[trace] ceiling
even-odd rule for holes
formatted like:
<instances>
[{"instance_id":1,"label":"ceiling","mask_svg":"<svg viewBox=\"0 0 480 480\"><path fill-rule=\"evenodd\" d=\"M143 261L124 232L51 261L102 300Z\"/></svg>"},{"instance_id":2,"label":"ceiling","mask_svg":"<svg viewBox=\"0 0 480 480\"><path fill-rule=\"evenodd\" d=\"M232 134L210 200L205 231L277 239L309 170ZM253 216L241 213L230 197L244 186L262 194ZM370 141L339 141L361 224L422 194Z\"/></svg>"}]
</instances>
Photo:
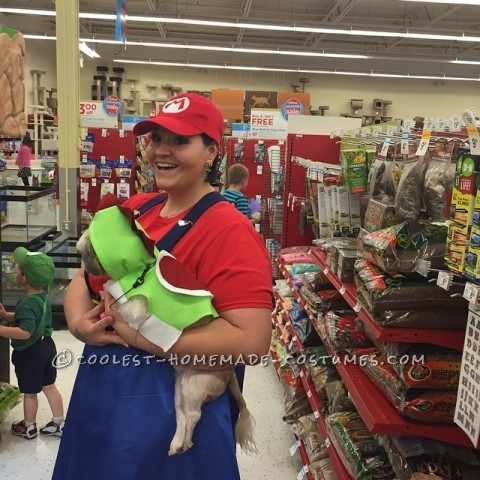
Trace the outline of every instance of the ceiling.
<instances>
[{"instance_id":1,"label":"ceiling","mask_svg":"<svg viewBox=\"0 0 480 480\"><path fill-rule=\"evenodd\" d=\"M101 55L100 64L115 59L129 59L153 61L213 65L273 68L286 68L314 74L312 70L344 72L422 75L480 78L480 6L394 0L141 0L128 0L128 16L164 17L170 19L191 19L282 26L310 27L343 30L341 34L266 30L193 25L165 22L144 22L127 20L127 42L151 42L205 47L207 49L163 48L145 46L100 44L99 40L114 40L114 20L80 19L80 38L98 39L87 43ZM25 34L55 35L55 17L22 15L14 13L0 13L0 24L21 30ZM115 13L116 0L80 0L80 13ZM0 7L7 7L54 10L54 0L26 0L0 1ZM440 39L388 36L388 32L418 34L477 37L462 41L451 39ZM213 51L207 48L221 47L251 49L258 48L270 50L297 52L293 55L228 51ZM315 53L363 55L369 57L360 59L304 56L300 54ZM345 34L345 30L362 30L370 32L386 32L378 36ZM479 65L452 64L456 60L478 61Z\"/></svg>"}]
</instances>

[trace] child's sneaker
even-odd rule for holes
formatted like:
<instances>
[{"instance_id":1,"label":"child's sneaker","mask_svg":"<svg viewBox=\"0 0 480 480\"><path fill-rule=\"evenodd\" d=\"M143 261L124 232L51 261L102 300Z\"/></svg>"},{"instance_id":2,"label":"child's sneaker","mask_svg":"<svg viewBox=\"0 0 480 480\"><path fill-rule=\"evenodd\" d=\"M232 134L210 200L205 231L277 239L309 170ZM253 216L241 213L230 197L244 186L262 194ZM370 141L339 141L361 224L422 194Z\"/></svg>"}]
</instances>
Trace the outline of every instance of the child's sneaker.
<instances>
[{"instance_id":1,"label":"child's sneaker","mask_svg":"<svg viewBox=\"0 0 480 480\"><path fill-rule=\"evenodd\" d=\"M14 422L12 425L11 430L14 435L20 436L26 439L33 439L37 437L37 429L35 423L27 427L23 419L22 421Z\"/></svg>"},{"instance_id":2,"label":"child's sneaker","mask_svg":"<svg viewBox=\"0 0 480 480\"><path fill-rule=\"evenodd\" d=\"M64 421L63 421L59 424L57 424L52 420L44 426L45 427L40 428L40 434L47 436L57 436L61 437L63 432L64 425Z\"/></svg>"}]
</instances>

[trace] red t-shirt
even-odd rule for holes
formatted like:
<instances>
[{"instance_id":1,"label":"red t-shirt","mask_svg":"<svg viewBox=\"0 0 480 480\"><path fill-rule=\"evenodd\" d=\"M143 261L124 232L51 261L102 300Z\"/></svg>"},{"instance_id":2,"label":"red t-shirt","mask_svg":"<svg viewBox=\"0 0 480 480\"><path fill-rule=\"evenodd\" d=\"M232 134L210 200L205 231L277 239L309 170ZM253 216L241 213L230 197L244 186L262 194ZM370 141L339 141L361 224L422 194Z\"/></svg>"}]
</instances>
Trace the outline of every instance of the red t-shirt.
<instances>
[{"instance_id":1,"label":"red t-shirt","mask_svg":"<svg viewBox=\"0 0 480 480\"><path fill-rule=\"evenodd\" d=\"M218 312L241 308L272 308L272 268L270 259L261 237L246 217L238 212L235 207L227 202L219 202L206 210L186 234L180 239L171 252L214 296L213 303ZM163 218L158 216L163 204L159 204L147 211L138 220L145 231L152 239L157 240L167 233L186 212L171 218ZM138 194L126 201L123 205L135 209L157 194Z\"/></svg>"}]
</instances>

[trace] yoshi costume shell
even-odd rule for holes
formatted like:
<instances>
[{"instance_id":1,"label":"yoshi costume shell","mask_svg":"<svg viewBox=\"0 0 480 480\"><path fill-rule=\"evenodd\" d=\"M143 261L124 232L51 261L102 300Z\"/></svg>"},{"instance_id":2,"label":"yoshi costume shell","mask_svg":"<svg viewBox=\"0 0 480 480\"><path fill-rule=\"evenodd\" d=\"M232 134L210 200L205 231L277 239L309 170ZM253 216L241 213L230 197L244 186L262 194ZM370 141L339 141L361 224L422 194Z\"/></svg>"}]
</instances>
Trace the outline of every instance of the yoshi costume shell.
<instances>
[{"instance_id":1,"label":"yoshi costume shell","mask_svg":"<svg viewBox=\"0 0 480 480\"><path fill-rule=\"evenodd\" d=\"M128 219L118 206L113 206L97 212L89 227L89 232L92 245L102 266L112 278L104 287L118 302L125 303L135 295L142 295L147 298L149 315L145 322L140 326L139 331L143 336L166 351L177 341L183 330L205 317L214 318L218 316L211 302L213 295L202 287L171 254L163 250L157 253L156 260L147 250L139 234L133 231Z\"/></svg>"}]
</instances>

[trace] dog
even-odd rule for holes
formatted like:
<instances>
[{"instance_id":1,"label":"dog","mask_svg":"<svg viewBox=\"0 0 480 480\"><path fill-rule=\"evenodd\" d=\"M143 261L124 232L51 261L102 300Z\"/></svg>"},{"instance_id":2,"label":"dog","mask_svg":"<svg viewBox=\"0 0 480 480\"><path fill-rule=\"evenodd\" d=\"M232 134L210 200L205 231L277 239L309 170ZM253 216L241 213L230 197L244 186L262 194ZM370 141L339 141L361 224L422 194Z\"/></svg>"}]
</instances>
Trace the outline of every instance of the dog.
<instances>
[{"instance_id":1,"label":"dog","mask_svg":"<svg viewBox=\"0 0 480 480\"><path fill-rule=\"evenodd\" d=\"M245 453L254 453L258 450L253 439L254 421L253 417L248 410L233 369L217 371L207 371L194 369L179 365L173 365L175 372L175 387L174 400L176 415L176 431L170 445L168 455L173 455L185 452L193 446L192 437L194 429L200 419L202 405L221 396L228 387L239 408L239 417L235 426L235 439ZM115 290L110 280L104 287L117 299L124 300L120 307L121 312L125 320L132 328L139 330L147 321L151 322L149 304L155 300L143 294L130 296L126 301L122 294ZM102 265L93 246L89 231L94 225L96 233L98 229L98 222L102 222L102 216L97 212L89 228L82 235L77 243L77 249L81 255L83 266L88 273L95 276L111 275L112 270ZM133 251L131 247L125 250L113 248L115 258L114 262L123 263L129 260L124 257L132 257L131 253L135 250L135 257L143 255L147 262L150 257L142 241L133 229L127 219L120 238L124 241L127 235L136 242ZM204 324L212 319L213 315L205 315L187 328L194 328ZM162 260L175 258L162 250L158 255ZM162 287L155 274L152 274L159 290ZM122 213L115 212L117 220L125 217ZM151 292L153 297L159 296L155 289ZM168 309L172 309L172 301L168 302ZM145 273L150 263L143 271L142 275L146 277ZM177 272L181 264L174 266ZM119 207L110 207L108 210ZM152 272L151 267L147 272ZM203 311L198 315L204 315ZM139 250L143 247L144 251Z\"/></svg>"}]
</instances>

